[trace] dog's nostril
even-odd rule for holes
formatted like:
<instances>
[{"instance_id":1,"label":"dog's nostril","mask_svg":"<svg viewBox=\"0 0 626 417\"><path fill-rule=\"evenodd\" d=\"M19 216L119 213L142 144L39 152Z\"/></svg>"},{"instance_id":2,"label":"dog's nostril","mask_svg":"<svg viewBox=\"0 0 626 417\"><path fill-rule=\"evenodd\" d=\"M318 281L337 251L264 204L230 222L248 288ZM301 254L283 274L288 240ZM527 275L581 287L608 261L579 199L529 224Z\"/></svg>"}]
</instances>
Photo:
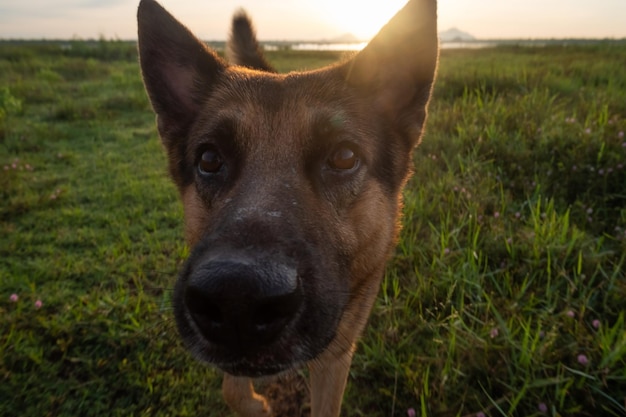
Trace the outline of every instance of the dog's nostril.
<instances>
[{"instance_id":1,"label":"dog's nostril","mask_svg":"<svg viewBox=\"0 0 626 417\"><path fill-rule=\"evenodd\" d=\"M286 320L292 315L293 311L280 304L277 304L277 300L272 300L274 301L259 304L256 308L256 312L254 316L254 325L258 328L262 328L266 326L281 324L282 322Z\"/></svg>"},{"instance_id":2,"label":"dog's nostril","mask_svg":"<svg viewBox=\"0 0 626 417\"><path fill-rule=\"evenodd\" d=\"M196 320L200 320L205 324L219 325L223 323L223 314L219 306L219 304L207 296L206 292L199 288L194 286L188 286L185 296L185 302L190 312Z\"/></svg>"},{"instance_id":3,"label":"dog's nostril","mask_svg":"<svg viewBox=\"0 0 626 417\"><path fill-rule=\"evenodd\" d=\"M277 314L276 312L272 311L263 310L259 310L254 319L254 323L257 328L261 328L265 326L271 325L280 321L286 317L281 314Z\"/></svg>"},{"instance_id":4,"label":"dog's nostril","mask_svg":"<svg viewBox=\"0 0 626 417\"><path fill-rule=\"evenodd\" d=\"M200 320L204 323L216 326L223 324L224 320L221 312L217 306L212 305L208 304L203 309L197 310L190 310L196 319Z\"/></svg>"}]
</instances>

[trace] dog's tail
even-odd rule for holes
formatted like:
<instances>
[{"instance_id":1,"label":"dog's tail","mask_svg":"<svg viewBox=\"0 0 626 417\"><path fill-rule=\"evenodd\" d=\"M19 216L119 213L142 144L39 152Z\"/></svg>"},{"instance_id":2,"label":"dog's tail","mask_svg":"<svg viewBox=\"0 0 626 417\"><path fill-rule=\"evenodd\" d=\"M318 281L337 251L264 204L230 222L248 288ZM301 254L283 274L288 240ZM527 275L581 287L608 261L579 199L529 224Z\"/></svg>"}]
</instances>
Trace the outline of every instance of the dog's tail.
<instances>
[{"instance_id":1,"label":"dog's tail","mask_svg":"<svg viewBox=\"0 0 626 417\"><path fill-rule=\"evenodd\" d=\"M227 55L230 62L234 64L243 66L254 69L270 72L277 72L272 65L268 63L264 56L263 51L257 40L255 31L251 20L243 9L236 12L233 18L231 32L227 46Z\"/></svg>"}]
</instances>

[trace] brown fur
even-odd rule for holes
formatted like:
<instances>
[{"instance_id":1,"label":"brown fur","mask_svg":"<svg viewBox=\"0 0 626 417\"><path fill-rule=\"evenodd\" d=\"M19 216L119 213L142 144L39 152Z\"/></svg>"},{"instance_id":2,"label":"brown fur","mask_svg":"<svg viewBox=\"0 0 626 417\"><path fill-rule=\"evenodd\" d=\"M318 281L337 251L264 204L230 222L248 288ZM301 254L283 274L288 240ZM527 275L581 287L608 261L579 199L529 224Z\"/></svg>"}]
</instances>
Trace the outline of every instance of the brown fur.
<instances>
[{"instance_id":1,"label":"brown fur","mask_svg":"<svg viewBox=\"0 0 626 417\"><path fill-rule=\"evenodd\" d=\"M398 236L402 189L411 171L411 151L420 141L437 64L436 0L411 0L361 52L346 62L312 72L277 74L263 56L250 21L243 11L235 15L228 53L235 66L223 61L153 0L142 0L138 11L140 60L146 89L156 113L159 133L167 152L171 177L179 189L185 212L185 238L193 250L177 282L174 295L174 310L182 340L197 358L225 370L223 389L225 401L242 417L271 416L267 400L254 392L250 377L276 374L306 364L310 371L312 417L338 417L355 343L365 326L383 275L386 262Z\"/></svg>"}]
</instances>

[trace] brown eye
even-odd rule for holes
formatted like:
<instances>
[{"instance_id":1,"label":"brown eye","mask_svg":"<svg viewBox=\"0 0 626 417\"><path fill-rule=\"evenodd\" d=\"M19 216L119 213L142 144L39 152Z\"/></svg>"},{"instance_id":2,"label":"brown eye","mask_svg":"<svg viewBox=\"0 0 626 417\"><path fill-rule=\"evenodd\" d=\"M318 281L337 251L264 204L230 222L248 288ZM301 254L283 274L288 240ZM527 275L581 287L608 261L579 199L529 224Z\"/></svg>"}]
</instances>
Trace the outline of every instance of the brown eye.
<instances>
[{"instance_id":1,"label":"brown eye","mask_svg":"<svg viewBox=\"0 0 626 417\"><path fill-rule=\"evenodd\" d=\"M221 168L223 164L222 158L218 151L214 147L210 147L205 149L200 158L198 165L198 169L201 174L213 174L218 172Z\"/></svg>"},{"instance_id":2,"label":"brown eye","mask_svg":"<svg viewBox=\"0 0 626 417\"><path fill-rule=\"evenodd\" d=\"M349 170L353 169L358 165L359 159L357 155L354 150L347 145L340 145L331 155L328 161L328 165L333 169L338 170Z\"/></svg>"}]
</instances>

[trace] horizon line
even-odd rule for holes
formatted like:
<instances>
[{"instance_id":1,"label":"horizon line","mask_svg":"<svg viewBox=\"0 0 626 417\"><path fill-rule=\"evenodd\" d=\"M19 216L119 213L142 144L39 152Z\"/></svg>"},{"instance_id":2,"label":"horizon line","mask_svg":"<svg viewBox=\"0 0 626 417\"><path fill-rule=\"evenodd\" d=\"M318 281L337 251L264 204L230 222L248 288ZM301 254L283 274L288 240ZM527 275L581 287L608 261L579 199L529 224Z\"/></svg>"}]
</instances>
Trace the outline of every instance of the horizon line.
<instances>
[{"instance_id":1,"label":"horizon line","mask_svg":"<svg viewBox=\"0 0 626 417\"><path fill-rule=\"evenodd\" d=\"M616 37L612 36L602 37L571 37L514 37L492 38L459 39L447 40L440 40L440 43L466 43L489 42L510 42L521 41L525 42L560 41L626 41L626 37ZM93 41L106 41L137 42L137 38L130 38L108 37L102 36L85 38L76 36L69 38L42 37L8 38L0 37L0 42L16 41L29 42L43 41L48 42L70 42ZM342 40L338 37L332 39L320 38L312 39L298 38L290 39L259 39L258 42L263 43L318 43L341 44L357 44L371 41L374 38L366 39ZM225 43L229 40L224 39L200 39L204 42L217 43Z\"/></svg>"}]
</instances>

